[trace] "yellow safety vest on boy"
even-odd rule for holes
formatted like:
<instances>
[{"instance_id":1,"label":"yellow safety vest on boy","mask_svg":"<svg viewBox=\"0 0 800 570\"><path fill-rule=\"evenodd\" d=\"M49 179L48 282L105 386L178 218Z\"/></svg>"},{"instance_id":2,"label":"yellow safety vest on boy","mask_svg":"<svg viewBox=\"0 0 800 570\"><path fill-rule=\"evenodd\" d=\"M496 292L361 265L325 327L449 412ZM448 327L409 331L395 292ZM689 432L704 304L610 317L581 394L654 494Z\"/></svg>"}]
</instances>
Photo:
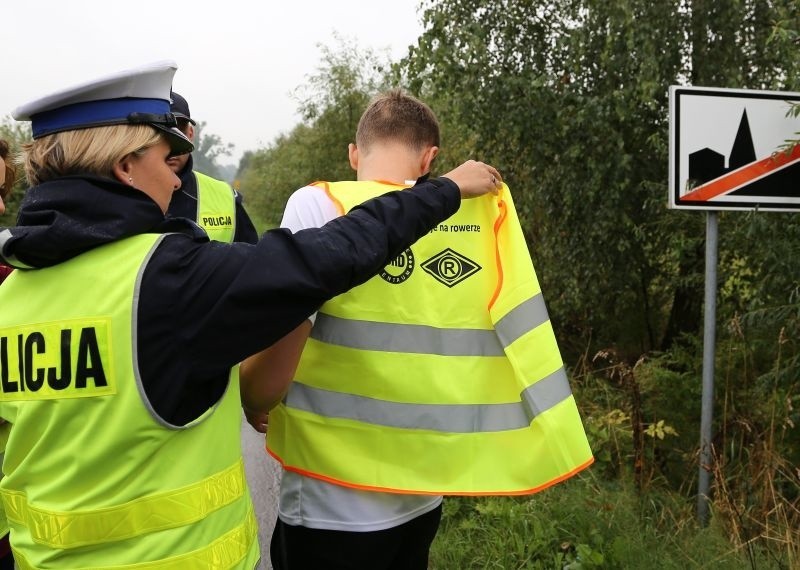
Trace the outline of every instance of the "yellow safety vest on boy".
<instances>
[{"instance_id":1,"label":"yellow safety vest on boy","mask_svg":"<svg viewBox=\"0 0 800 570\"><path fill-rule=\"evenodd\" d=\"M18 566L23 569L54 568L135 568L139 570L231 568L252 570L259 559L256 522L245 479L240 449L240 401L237 369L232 370L229 388L217 406L187 426L172 426L155 416L143 395L135 353L138 288L145 265L161 236L141 235L102 246L56 266L37 270L16 270L0 287L0 415L12 422L0 491L11 529L11 541Z\"/></svg>"},{"instance_id":2,"label":"yellow safety vest on boy","mask_svg":"<svg viewBox=\"0 0 800 570\"><path fill-rule=\"evenodd\" d=\"M195 171L197 186L197 222L206 232L211 240L227 243L233 243L236 229L236 209L235 194L228 184Z\"/></svg>"},{"instance_id":3,"label":"yellow safety vest on boy","mask_svg":"<svg viewBox=\"0 0 800 570\"><path fill-rule=\"evenodd\" d=\"M593 460L509 191L505 186L499 195L464 201L459 211L404 252L372 280L326 303L320 310L286 400L271 412L267 449L288 470L353 488L401 493L463 495L531 494L577 473ZM376 182L322 183L342 213L371 197L400 188Z\"/></svg>"}]
</instances>

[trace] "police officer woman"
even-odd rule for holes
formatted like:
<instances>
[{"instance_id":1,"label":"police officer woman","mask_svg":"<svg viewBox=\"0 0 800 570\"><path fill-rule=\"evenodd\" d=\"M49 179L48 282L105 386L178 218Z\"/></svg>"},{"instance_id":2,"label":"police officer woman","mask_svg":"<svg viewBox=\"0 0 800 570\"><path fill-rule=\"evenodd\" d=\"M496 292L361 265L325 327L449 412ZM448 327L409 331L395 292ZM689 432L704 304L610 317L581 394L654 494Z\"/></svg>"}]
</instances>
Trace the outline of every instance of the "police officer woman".
<instances>
[{"instance_id":1,"label":"police officer woman","mask_svg":"<svg viewBox=\"0 0 800 570\"><path fill-rule=\"evenodd\" d=\"M25 568L113 568L135 564L137 568L254 568L259 557L253 510L246 485L240 449L240 403L238 363L294 330L325 301L367 280L414 241L457 210L461 199L495 190L500 178L495 168L473 161L411 190L387 194L318 229L268 231L256 245L211 243L197 225L182 219L164 220L171 196L181 183L167 164L171 155L191 151L191 144L175 127L169 108L169 92L176 65L166 62L114 75L62 91L16 109L15 119L31 120L34 140L25 150L24 170L30 184L14 228L0 229L0 260L17 268L0 288L0 416L12 422L0 490L11 528L11 544L19 564Z\"/></svg>"}]
</instances>

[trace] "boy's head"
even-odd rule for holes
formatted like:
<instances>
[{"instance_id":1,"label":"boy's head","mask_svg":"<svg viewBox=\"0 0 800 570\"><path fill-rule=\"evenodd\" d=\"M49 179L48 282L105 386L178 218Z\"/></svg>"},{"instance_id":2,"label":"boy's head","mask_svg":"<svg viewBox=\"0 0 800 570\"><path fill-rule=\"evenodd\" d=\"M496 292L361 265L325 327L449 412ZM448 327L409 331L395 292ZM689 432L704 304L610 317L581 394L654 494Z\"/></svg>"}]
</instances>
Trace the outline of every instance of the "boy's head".
<instances>
[{"instance_id":1,"label":"boy's head","mask_svg":"<svg viewBox=\"0 0 800 570\"><path fill-rule=\"evenodd\" d=\"M429 107L414 97L397 88L377 96L369 105L361 117L356 131L356 143L348 146L350 165L358 174L358 180L375 180L412 182L429 173L439 150L439 127L437 119Z\"/></svg>"},{"instance_id":2,"label":"boy's head","mask_svg":"<svg viewBox=\"0 0 800 570\"><path fill-rule=\"evenodd\" d=\"M360 118L356 133L356 145L360 148L362 153L368 153L372 144L384 142L401 143L415 151L422 151L431 147L439 147L440 141L439 124L432 110L424 103L399 89L393 89L374 98Z\"/></svg>"}]
</instances>

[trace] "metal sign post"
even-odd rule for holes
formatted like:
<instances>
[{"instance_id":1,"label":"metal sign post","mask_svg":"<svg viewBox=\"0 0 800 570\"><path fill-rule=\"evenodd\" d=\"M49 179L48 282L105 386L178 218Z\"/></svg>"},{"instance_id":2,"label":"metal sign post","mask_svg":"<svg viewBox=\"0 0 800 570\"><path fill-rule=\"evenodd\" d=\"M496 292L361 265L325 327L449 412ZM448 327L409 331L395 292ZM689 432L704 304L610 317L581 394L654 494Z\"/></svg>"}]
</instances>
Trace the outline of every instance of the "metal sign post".
<instances>
[{"instance_id":1,"label":"metal sign post","mask_svg":"<svg viewBox=\"0 0 800 570\"><path fill-rule=\"evenodd\" d=\"M701 426L697 510L698 518L701 525L706 527L708 520L710 479L713 459L711 442L713 413L715 358L717 273L718 257L718 213L710 210L707 214L706 229L705 277L703 362L702 371Z\"/></svg>"}]
</instances>

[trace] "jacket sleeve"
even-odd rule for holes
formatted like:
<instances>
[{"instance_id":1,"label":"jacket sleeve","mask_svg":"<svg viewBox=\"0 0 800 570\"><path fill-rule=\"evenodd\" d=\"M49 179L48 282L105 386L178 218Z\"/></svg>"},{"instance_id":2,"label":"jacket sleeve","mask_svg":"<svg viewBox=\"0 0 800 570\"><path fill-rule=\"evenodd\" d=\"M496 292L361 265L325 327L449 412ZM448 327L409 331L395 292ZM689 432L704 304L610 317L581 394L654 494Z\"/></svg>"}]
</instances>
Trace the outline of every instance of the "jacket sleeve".
<instances>
[{"instance_id":1,"label":"jacket sleeve","mask_svg":"<svg viewBox=\"0 0 800 570\"><path fill-rule=\"evenodd\" d=\"M253 223L244 207L242 195L234 190L235 198L235 202L236 228L234 238L234 242L241 242L253 244L257 243L258 239L258 234Z\"/></svg>"},{"instance_id":2,"label":"jacket sleeve","mask_svg":"<svg viewBox=\"0 0 800 570\"><path fill-rule=\"evenodd\" d=\"M138 311L138 358L143 386L158 415L180 425L198 417L224 394L230 368L246 357L265 348L295 328L327 300L369 279L408 246L458 210L460 199L457 185L441 177L400 192L393 192L367 202L322 227L303 230L293 234L284 228L266 232L255 245L246 244L198 243L183 235L168 235L157 248L143 273Z\"/></svg>"}]
</instances>

